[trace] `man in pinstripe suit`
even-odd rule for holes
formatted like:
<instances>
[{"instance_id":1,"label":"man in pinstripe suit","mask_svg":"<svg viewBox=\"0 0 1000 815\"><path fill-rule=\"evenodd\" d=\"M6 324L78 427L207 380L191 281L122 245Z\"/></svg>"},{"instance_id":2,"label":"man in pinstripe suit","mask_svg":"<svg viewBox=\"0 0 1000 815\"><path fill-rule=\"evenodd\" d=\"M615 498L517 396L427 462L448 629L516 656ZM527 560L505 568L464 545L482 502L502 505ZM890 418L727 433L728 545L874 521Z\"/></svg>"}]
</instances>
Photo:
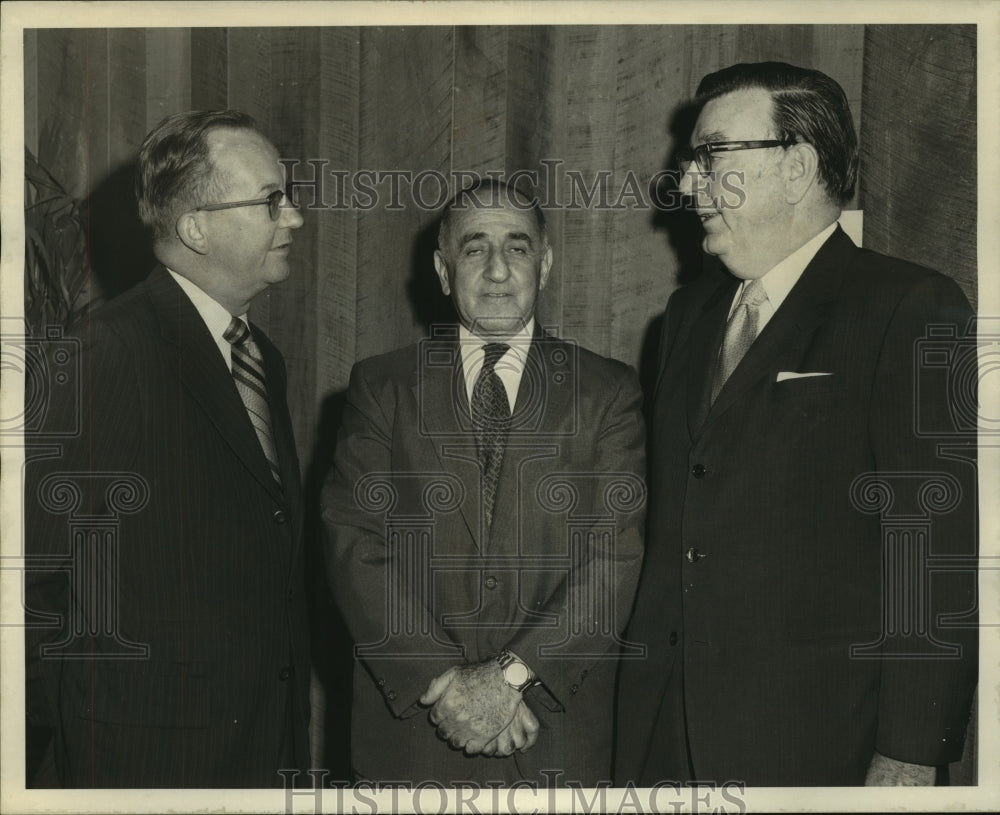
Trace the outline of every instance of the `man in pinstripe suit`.
<instances>
[{"instance_id":1,"label":"man in pinstripe suit","mask_svg":"<svg viewBox=\"0 0 1000 815\"><path fill-rule=\"evenodd\" d=\"M30 451L25 495L27 526L27 692L29 725L54 733L34 785L75 787L261 787L282 785L280 770L308 767L308 633L303 587L300 475L285 397L283 358L260 331L245 322L250 303L259 293L289 276L288 247L303 218L287 201L277 152L247 115L234 111L179 113L163 121L141 145L136 183L140 215L152 232L159 267L132 290L86 318L69 344L70 397L54 397L46 415L51 425L75 427L75 434L47 447L45 428Z\"/></svg>"}]
</instances>

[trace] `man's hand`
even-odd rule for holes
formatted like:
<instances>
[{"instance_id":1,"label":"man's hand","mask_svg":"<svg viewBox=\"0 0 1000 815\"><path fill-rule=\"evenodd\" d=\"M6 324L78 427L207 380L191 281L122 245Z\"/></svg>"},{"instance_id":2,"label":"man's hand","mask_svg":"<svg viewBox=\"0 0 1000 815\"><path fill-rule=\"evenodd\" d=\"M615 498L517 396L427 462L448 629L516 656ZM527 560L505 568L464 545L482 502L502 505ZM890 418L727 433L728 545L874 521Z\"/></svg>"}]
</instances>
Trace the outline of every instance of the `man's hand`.
<instances>
[{"instance_id":1,"label":"man's hand","mask_svg":"<svg viewBox=\"0 0 1000 815\"><path fill-rule=\"evenodd\" d=\"M521 702L521 693L505 683L501 669L495 660L490 659L478 664L451 668L431 682L427 690L420 699L421 704L433 706L429 714L430 720L437 728L438 734L454 747L463 749L469 754L480 753L486 745L499 736L513 720Z\"/></svg>"},{"instance_id":2,"label":"man's hand","mask_svg":"<svg viewBox=\"0 0 1000 815\"><path fill-rule=\"evenodd\" d=\"M936 777L936 768L931 766L912 764L893 759L876 752L868 769L865 781L865 786L934 786Z\"/></svg>"},{"instance_id":3,"label":"man's hand","mask_svg":"<svg viewBox=\"0 0 1000 815\"><path fill-rule=\"evenodd\" d=\"M514 717L508 726L496 737L486 744L481 753L486 756L509 756L516 750L524 752L531 748L537 741L539 729L539 724L537 719L526 703L522 700L518 707Z\"/></svg>"}]
</instances>

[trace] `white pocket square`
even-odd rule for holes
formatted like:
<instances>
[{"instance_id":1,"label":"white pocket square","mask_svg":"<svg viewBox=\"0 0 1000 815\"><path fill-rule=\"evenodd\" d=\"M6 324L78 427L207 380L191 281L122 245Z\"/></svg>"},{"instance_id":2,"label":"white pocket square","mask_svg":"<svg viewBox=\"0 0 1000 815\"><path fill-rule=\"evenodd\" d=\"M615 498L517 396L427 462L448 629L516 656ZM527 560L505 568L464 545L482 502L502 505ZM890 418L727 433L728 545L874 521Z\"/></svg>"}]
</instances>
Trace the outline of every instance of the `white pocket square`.
<instances>
[{"instance_id":1,"label":"white pocket square","mask_svg":"<svg viewBox=\"0 0 1000 815\"><path fill-rule=\"evenodd\" d=\"M777 374L776 382L781 382L786 380L817 377L832 376L833 374L829 372L811 372L803 373L786 371L782 371Z\"/></svg>"}]
</instances>

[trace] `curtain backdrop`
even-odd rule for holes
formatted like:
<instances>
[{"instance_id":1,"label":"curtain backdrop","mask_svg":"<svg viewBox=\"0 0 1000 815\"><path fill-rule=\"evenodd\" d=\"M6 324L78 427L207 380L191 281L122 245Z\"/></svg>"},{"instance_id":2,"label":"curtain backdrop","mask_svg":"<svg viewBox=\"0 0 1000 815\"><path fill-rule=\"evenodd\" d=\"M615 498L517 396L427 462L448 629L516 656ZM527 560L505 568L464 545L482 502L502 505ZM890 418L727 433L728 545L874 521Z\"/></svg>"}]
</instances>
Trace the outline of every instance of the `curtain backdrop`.
<instances>
[{"instance_id":1,"label":"curtain backdrop","mask_svg":"<svg viewBox=\"0 0 1000 815\"><path fill-rule=\"evenodd\" d=\"M648 377L656 321L672 291L701 269L700 230L688 214L652 209L653 180L691 129L689 99L703 74L738 61L781 60L821 69L843 84L859 128L862 179L853 207L865 210L864 244L939 269L957 280L976 303L976 26L660 25L655 26L226 28L29 30L25 35L25 141L55 177L90 206L89 246L95 296L116 294L144 276L152 263L130 196L133 160L144 135L165 115L191 108L237 107L254 115L286 159L298 160L296 179L323 183L300 189L305 225L294 235L291 278L256 301L251 314L283 351L288 367L290 405L311 506L327 467L342 396L353 362L425 337L430 323L448 312L432 270L436 212L415 202L401 171L423 175L422 203L437 203L437 178L460 172L534 172L563 207L547 210L556 261L539 309L540 322L592 349L637 366ZM347 738L348 644L317 578L316 762L343 773ZM377 196L349 198L366 180ZM392 178L399 178L398 207L392 197ZM968 760L958 780L971 779Z\"/></svg>"}]
</instances>

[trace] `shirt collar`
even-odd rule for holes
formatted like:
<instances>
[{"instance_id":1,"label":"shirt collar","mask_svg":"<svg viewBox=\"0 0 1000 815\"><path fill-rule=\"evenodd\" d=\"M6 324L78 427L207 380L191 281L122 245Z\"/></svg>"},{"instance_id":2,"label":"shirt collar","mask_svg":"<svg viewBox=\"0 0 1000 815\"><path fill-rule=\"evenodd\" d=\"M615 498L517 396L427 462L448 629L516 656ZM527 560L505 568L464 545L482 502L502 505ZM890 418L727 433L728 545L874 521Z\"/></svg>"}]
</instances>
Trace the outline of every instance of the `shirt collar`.
<instances>
[{"instance_id":1,"label":"shirt collar","mask_svg":"<svg viewBox=\"0 0 1000 815\"><path fill-rule=\"evenodd\" d=\"M231 344L223 337L233 318L226 308L215 300L189 279L168 268L167 270L191 301L201 317L227 366L231 369L232 361ZM247 323L247 314L237 315Z\"/></svg>"},{"instance_id":2,"label":"shirt collar","mask_svg":"<svg viewBox=\"0 0 1000 815\"><path fill-rule=\"evenodd\" d=\"M510 346L510 350L503 356L504 365L514 367L519 373L523 370L533 334L535 322L533 316L518 333L508 338L484 338L469 331L464 325L460 325L459 332L459 338L464 371L473 374L473 381L482 363L485 345L495 342L503 342Z\"/></svg>"},{"instance_id":3,"label":"shirt collar","mask_svg":"<svg viewBox=\"0 0 1000 815\"><path fill-rule=\"evenodd\" d=\"M826 240L832 235L837 226L835 221L769 270L761 279L771 307L776 310L782 303Z\"/></svg>"},{"instance_id":4,"label":"shirt collar","mask_svg":"<svg viewBox=\"0 0 1000 815\"><path fill-rule=\"evenodd\" d=\"M192 281L168 268L167 270L190 299L209 329L213 337L222 337L231 322L233 316L226 309ZM247 322L247 314L235 315Z\"/></svg>"},{"instance_id":5,"label":"shirt collar","mask_svg":"<svg viewBox=\"0 0 1000 815\"><path fill-rule=\"evenodd\" d=\"M524 370L533 335L535 322L533 316L519 332L510 337L501 338L483 337L473 334L462 324L459 328L459 337L463 376L470 399L475 382L483 363L485 345L494 342L502 342L509 345L509 349L498 362L496 369L507 390L513 405L516 396L517 387Z\"/></svg>"}]
</instances>

